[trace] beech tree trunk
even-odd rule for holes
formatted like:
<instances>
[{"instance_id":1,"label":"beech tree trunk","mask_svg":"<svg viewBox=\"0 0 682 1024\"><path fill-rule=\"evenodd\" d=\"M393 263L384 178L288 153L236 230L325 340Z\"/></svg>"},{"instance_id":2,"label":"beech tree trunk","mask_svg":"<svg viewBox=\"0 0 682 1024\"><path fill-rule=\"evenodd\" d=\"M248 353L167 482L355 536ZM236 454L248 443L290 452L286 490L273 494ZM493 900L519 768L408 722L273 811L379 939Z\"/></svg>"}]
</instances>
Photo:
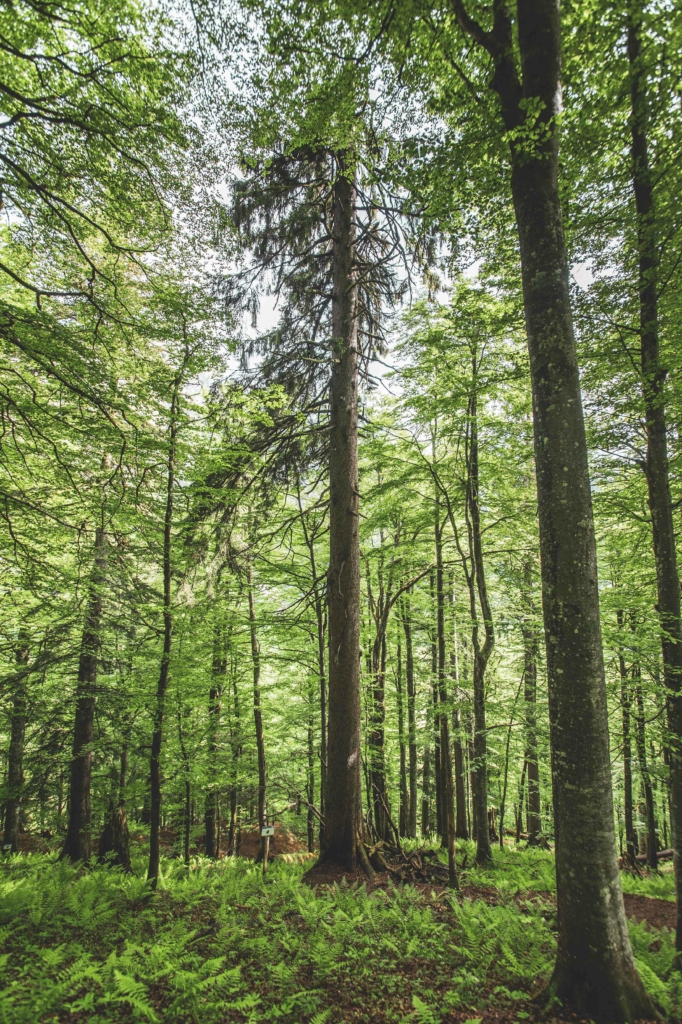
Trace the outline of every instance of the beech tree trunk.
<instances>
[{"instance_id":1,"label":"beech tree trunk","mask_svg":"<svg viewBox=\"0 0 682 1024\"><path fill-rule=\"evenodd\" d=\"M306 796L308 804L307 811L307 836L308 852L313 852L315 843L315 816L313 810L315 799L315 758L314 735L314 720L317 688L314 679L310 683L308 689L308 713L307 736L307 765Z\"/></svg>"},{"instance_id":2,"label":"beech tree trunk","mask_svg":"<svg viewBox=\"0 0 682 1024\"><path fill-rule=\"evenodd\" d=\"M461 737L462 726L460 709L456 707L452 713L454 764L455 802L456 812L456 837L463 840L468 839L466 795L466 781L464 759L464 752ZM451 653L451 673L457 694L457 700L459 700L459 687L460 683L457 626L454 596L454 573L448 593L453 616L453 645Z\"/></svg>"},{"instance_id":3,"label":"beech tree trunk","mask_svg":"<svg viewBox=\"0 0 682 1024\"><path fill-rule=\"evenodd\" d=\"M404 718L404 696L402 672L402 650L400 641L397 643L396 687L398 720L398 731L400 766L399 785L400 796L399 813L399 831L401 837L407 837L409 833L409 819L410 813L407 774L407 763Z\"/></svg>"},{"instance_id":4,"label":"beech tree trunk","mask_svg":"<svg viewBox=\"0 0 682 1024\"><path fill-rule=\"evenodd\" d=\"M656 822L654 798L646 751L646 734L645 715L641 682L641 671L638 665L632 668L637 709L636 718L636 742L640 772L645 798L645 816L647 832L647 864L651 870L658 870Z\"/></svg>"},{"instance_id":5,"label":"beech tree trunk","mask_svg":"<svg viewBox=\"0 0 682 1024\"><path fill-rule=\"evenodd\" d=\"M402 620L405 637L406 665L406 679L408 726L409 789L409 798L408 835L415 839L417 834L417 816L418 794L416 726L416 697L412 637L411 609L408 591L403 601L402 612Z\"/></svg>"},{"instance_id":6,"label":"beech tree trunk","mask_svg":"<svg viewBox=\"0 0 682 1024\"><path fill-rule=\"evenodd\" d=\"M90 860L92 853L91 820L91 784L98 661L101 625L103 579L106 566L106 535L103 528L96 528L93 571L90 584L80 651L69 792L69 817L66 838L59 858L68 858L73 862Z\"/></svg>"},{"instance_id":7,"label":"beech tree trunk","mask_svg":"<svg viewBox=\"0 0 682 1024\"><path fill-rule=\"evenodd\" d=\"M258 792L257 815L259 831L267 822L267 813L266 809L267 795L267 770L264 737L261 703L260 677L261 673L260 662L260 647L258 639L254 595L253 591L251 566L249 561L247 572L250 633L253 676L253 699L258 767ZM260 835L258 853L256 859L257 863L261 862L265 855L265 849L266 839Z\"/></svg>"},{"instance_id":8,"label":"beech tree trunk","mask_svg":"<svg viewBox=\"0 0 682 1024\"><path fill-rule=\"evenodd\" d=\"M21 630L15 656L18 672L11 686L12 701L10 742L8 753L7 780L7 796L5 812L4 845L10 846L10 853L17 853L19 849L18 840L20 828L22 793L24 781L23 763L27 709L29 647L27 631Z\"/></svg>"},{"instance_id":9,"label":"beech tree trunk","mask_svg":"<svg viewBox=\"0 0 682 1024\"><path fill-rule=\"evenodd\" d=\"M358 490L358 358L359 352L355 244L356 225L355 218L356 194L353 172L339 156L334 187L332 225L333 267L332 322L332 362L330 404L330 558L328 575L329 689L329 718L325 832L322 857L354 871L357 861L357 845L362 834L360 667L360 568Z\"/></svg>"},{"instance_id":10,"label":"beech tree trunk","mask_svg":"<svg viewBox=\"0 0 682 1024\"><path fill-rule=\"evenodd\" d=\"M180 389L187 358L186 353L185 362L174 380L169 418L169 438L167 463L166 502L163 533L163 645L157 687L150 761L150 844L148 877L153 889L157 887L160 865L161 788L161 756L166 695L168 684L172 643L173 621L171 602L171 553L174 498L176 449L179 425L178 418Z\"/></svg>"},{"instance_id":11,"label":"beech tree trunk","mask_svg":"<svg viewBox=\"0 0 682 1024\"><path fill-rule=\"evenodd\" d=\"M430 572L431 620L429 629L430 635L432 698L433 712L433 760L435 791L436 833L441 839L441 846L446 846L446 841L443 825L443 775L441 757L441 736L439 704L438 659L437 612L436 606L435 579L434 574Z\"/></svg>"},{"instance_id":12,"label":"beech tree trunk","mask_svg":"<svg viewBox=\"0 0 682 1024\"><path fill-rule=\"evenodd\" d=\"M525 756L524 757L521 776L519 786L518 804L516 826L516 842L519 843L523 830L523 816L525 801L525 792L526 780L527 762Z\"/></svg>"},{"instance_id":13,"label":"beech tree trunk","mask_svg":"<svg viewBox=\"0 0 682 1024\"><path fill-rule=\"evenodd\" d=\"M220 853L217 840L217 827L218 809L217 760L221 707L220 703L222 692L223 682L227 667L224 652L221 648L222 632L216 626L212 671L212 682L209 690L208 711L209 724L208 747L210 781L206 797L204 822L205 826L205 848L206 856L213 859L218 858Z\"/></svg>"},{"instance_id":14,"label":"beech tree trunk","mask_svg":"<svg viewBox=\"0 0 682 1024\"><path fill-rule=\"evenodd\" d=\"M626 844L626 861L634 868L637 851L637 842L633 819L632 759L630 714L631 710L630 690L629 686L626 666L622 647L619 647L619 668L621 688L623 759L624 817ZM617 618L619 632L623 630L624 620L624 615L622 610L617 610Z\"/></svg>"},{"instance_id":15,"label":"beech tree trunk","mask_svg":"<svg viewBox=\"0 0 682 1024\"><path fill-rule=\"evenodd\" d=\"M645 468L651 517L657 584L657 606L660 619L664 682L667 690L667 723L670 736L671 841L674 851L677 909L676 949L682 951L682 629L680 617L680 591L668 462L665 393L666 369L660 358L658 310L659 257L654 189L648 153L649 106L646 70L642 53L643 14L641 0L631 0L628 9L628 49L631 97L631 167L637 219L641 359L642 381L647 441Z\"/></svg>"},{"instance_id":16,"label":"beech tree trunk","mask_svg":"<svg viewBox=\"0 0 682 1024\"><path fill-rule=\"evenodd\" d=\"M454 743L455 772L456 788L456 834L458 838L464 840L468 839L466 785L466 769L464 761L464 752L461 740L461 712L456 710L456 733Z\"/></svg>"},{"instance_id":17,"label":"beech tree trunk","mask_svg":"<svg viewBox=\"0 0 682 1024\"><path fill-rule=\"evenodd\" d=\"M232 662L231 669L233 696L233 702L230 726L231 753L232 755L230 797L230 818L228 836L228 854L234 856L238 851L239 822L238 818L239 806L238 802L239 794L239 765L242 747L241 738L241 713L239 697L236 666Z\"/></svg>"},{"instance_id":18,"label":"beech tree trunk","mask_svg":"<svg viewBox=\"0 0 682 1024\"><path fill-rule=\"evenodd\" d=\"M534 608L532 599L530 566L526 567L526 598L528 613L523 629L524 651L524 686L526 721L526 754L528 793L527 828L529 845L537 845L542 828L541 819L537 733L537 637L533 621Z\"/></svg>"},{"instance_id":19,"label":"beech tree trunk","mask_svg":"<svg viewBox=\"0 0 682 1024\"><path fill-rule=\"evenodd\" d=\"M389 801L386 777L385 752L385 694L386 648L385 625L383 618L385 596L380 586L377 628L372 653L372 672L373 684L371 694L370 726L368 738L368 753L374 825L378 838L385 841L390 841L390 828L388 818Z\"/></svg>"},{"instance_id":20,"label":"beech tree trunk","mask_svg":"<svg viewBox=\"0 0 682 1024\"><path fill-rule=\"evenodd\" d=\"M473 389L469 404L469 436L467 466L467 490L469 545L473 563L473 574L468 574L472 615L472 638L474 650L473 686L474 694L474 752L475 764L473 797L476 810L477 843L476 864L482 864L492 859L488 813L487 762L487 736L485 706L485 674L495 641L491 608L489 603L482 547L479 496L478 424L477 413L477 353L474 346L472 354ZM478 620L475 610L474 584L480 605L484 629L484 643L480 644Z\"/></svg>"},{"instance_id":21,"label":"beech tree trunk","mask_svg":"<svg viewBox=\"0 0 682 1024\"><path fill-rule=\"evenodd\" d=\"M436 615L438 658L437 662L439 707L438 712L440 728L440 748L442 779L442 825L448 853L448 883L451 888L459 888L456 868L454 791L449 723L450 719L449 712L446 673L445 611L444 575L442 553L442 525L440 521L440 507L436 500L435 544L436 554Z\"/></svg>"},{"instance_id":22,"label":"beech tree trunk","mask_svg":"<svg viewBox=\"0 0 682 1024\"><path fill-rule=\"evenodd\" d=\"M430 792L431 788L430 777L430 763L431 759L430 748L428 745L424 748L422 768L422 796L421 819L421 827L422 835L426 836L430 835L431 822L430 815Z\"/></svg>"},{"instance_id":23,"label":"beech tree trunk","mask_svg":"<svg viewBox=\"0 0 682 1024\"><path fill-rule=\"evenodd\" d=\"M628 935L618 868L611 782L607 709L600 626L595 539L581 395L569 295L569 277L558 185L558 120L561 110L561 76L560 15L557 0L518 0L516 34L506 5L495 5L492 31L486 31L468 16L463 0L452 0L459 24L493 58L494 74L491 85L500 98L503 123L510 136L512 193L519 236L524 307L531 367L544 617L547 652L557 873L558 951L550 989L563 1005L610 1024L656 1015L637 973ZM522 131L530 102L538 113L532 148ZM516 68L516 35L521 68Z\"/></svg>"}]
</instances>

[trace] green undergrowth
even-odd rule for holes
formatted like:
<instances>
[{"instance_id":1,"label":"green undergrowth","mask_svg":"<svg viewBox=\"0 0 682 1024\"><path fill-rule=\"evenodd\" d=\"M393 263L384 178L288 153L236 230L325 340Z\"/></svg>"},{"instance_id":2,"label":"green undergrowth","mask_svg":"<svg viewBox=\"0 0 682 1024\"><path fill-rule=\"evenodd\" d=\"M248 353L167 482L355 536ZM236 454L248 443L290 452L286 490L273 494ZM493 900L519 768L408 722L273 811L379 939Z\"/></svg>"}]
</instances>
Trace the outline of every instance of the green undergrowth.
<instances>
[{"instance_id":1,"label":"green undergrowth","mask_svg":"<svg viewBox=\"0 0 682 1024\"><path fill-rule=\"evenodd\" d=\"M346 1021L427 1024L478 1019L492 1006L503 1010L507 1021L525 1021L529 1015L528 998L550 974L555 945L551 901L528 893L552 888L552 855L534 851L496 851L493 866L464 873L463 885L492 887L499 893L495 902L466 898L461 904L446 893L422 892L410 887L367 893L364 886L341 885L315 892L299 882L306 865L274 862L266 881L250 861L228 859L215 865L198 858L188 873L178 861L163 861L163 875L156 895L146 887L142 860L131 877L104 866L85 871L57 861L53 855L17 856L2 863L0 874L0 1023L9 1024L44 1022L159 1022L329 1024ZM671 936L632 925L634 949L650 990L673 1013L682 1003L672 962Z\"/></svg>"},{"instance_id":2,"label":"green undergrowth","mask_svg":"<svg viewBox=\"0 0 682 1024\"><path fill-rule=\"evenodd\" d=\"M476 885L491 885L503 892L514 895L528 891L556 893L553 853L537 848L529 848L524 845L506 845L503 850L495 847L493 852L494 860L492 867L482 867L471 870L475 856L475 843L459 843L458 864L462 864L466 858L466 865L469 870L465 870L463 879L475 879ZM627 872L621 872L621 881L624 892L675 901L675 885L672 861L661 862L658 872L650 874L644 868L640 876Z\"/></svg>"}]
</instances>

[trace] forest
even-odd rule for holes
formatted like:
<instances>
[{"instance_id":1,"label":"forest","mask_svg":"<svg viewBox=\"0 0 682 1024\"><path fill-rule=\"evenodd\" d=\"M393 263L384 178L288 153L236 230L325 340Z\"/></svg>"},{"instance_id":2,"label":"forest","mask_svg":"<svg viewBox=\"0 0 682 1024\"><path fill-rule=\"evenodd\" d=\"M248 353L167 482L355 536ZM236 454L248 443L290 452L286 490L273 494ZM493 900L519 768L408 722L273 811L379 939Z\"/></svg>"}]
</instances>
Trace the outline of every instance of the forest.
<instances>
[{"instance_id":1,"label":"forest","mask_svg":"<svg viewBox=\"0 0 682 1024\"><path fill-rule=\"evenodd\" d=\"M676 1021L682 1014L682 633L678 548L682 518L682 6L669 0L301 0L0 0L0 1024L449 1024Z\"/></svg>"}]
</instances>

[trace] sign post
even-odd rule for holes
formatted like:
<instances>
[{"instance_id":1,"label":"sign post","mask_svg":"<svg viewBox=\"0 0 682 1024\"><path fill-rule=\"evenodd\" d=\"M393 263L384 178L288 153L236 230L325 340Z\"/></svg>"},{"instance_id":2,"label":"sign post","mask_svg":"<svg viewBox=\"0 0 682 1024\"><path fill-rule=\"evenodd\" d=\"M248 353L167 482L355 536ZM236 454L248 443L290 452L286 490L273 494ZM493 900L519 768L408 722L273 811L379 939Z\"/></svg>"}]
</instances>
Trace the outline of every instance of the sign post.
<instances>
[{"instance_id":1,"label":"sign post","mask_svg":"<svg viewBox=\"0 0 682 1024\"><path fill-rule=\"evenodd\" d=\"M269 850L270 837L274 835L274 825L264 824L261 828L261 837L265 838L263 858L263 876L265 877L266 874Z\"/></svg>"}]
</instances>

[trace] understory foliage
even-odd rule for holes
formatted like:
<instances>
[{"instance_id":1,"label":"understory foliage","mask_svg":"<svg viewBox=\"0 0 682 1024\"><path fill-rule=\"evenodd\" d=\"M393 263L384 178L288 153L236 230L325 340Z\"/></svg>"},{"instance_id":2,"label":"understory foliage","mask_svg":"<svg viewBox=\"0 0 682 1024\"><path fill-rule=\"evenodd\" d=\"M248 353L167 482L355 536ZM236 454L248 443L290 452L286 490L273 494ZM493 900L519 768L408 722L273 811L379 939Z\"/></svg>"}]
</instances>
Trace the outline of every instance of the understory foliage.
<instances>
[{"instance_id":1,"label":"understory foliage","mask_svg":"<svg viewBox=\"0 0 682 1024\"><path fill-rule=\"evenodd\" d=\"M494 866L462 873L463 895L409 886L367 892L365 885L343 883L315 890L299 882L306 865L276 860L266 877L250 860L229 857L217 863L194 857L188 872L178 860L164 860L157 894L150 894L141 857L132 876L104 866L87 871L43 854L15 858L3 864L0 879L0 919L2 954L0 1022L10 1024L86 1019L92 1024L122 1021L211 1022L318 1024L339 1019L420 1024L480 1017L489 1006L503 1007L519 1022L528 1017L528 1000L549 977L555 952L552 856L542 851L509 848L496 853ZM629 922L634 952L650 991L670 1013L682 1009L682 984L673 966L674 950L671 933ZM651 878L632 879L627 888L645 895L672 896L670 872ZM466 886L486 887L487 899L472 899ZM463 844L462 854L473 855L473 844Z\"/></svg>"},{"instance_id":2,"label":"understory foliage","mask_svg":"<svg viewBox=\"0 0 682 1024\"><path fill-rule=\"evenodd\" d=\"M652 1010L630 956L618 887L620 867L625 895L673 900L672 843L682 909L682 636L678 556L682 502L682 8L672 0L534 0L488 4L478 0L210 0L0 0L0 831L0 1024L152 1022L476 1024L489 1008L519 1022L538 1015L530 1000L557 970L568 1009L619 1006L623 1021ZM305 855L371 874L391 844L447 853L450 889L301 885ZM682 983L670 932L628 922L643 985L665 1015L682 1014ZM264 853L269 822L297 853L263 873L247 857ZM548 97L525 93L536 58L555 79ZM608 961L616 932L622 963ZM595 972L584 951L606 957Z\"/></svg>"}]
</instances>

